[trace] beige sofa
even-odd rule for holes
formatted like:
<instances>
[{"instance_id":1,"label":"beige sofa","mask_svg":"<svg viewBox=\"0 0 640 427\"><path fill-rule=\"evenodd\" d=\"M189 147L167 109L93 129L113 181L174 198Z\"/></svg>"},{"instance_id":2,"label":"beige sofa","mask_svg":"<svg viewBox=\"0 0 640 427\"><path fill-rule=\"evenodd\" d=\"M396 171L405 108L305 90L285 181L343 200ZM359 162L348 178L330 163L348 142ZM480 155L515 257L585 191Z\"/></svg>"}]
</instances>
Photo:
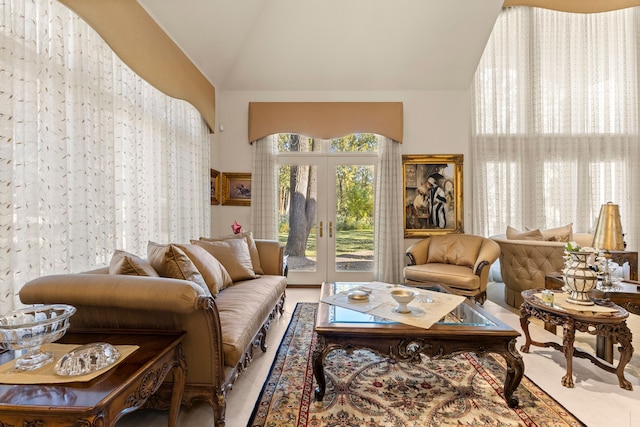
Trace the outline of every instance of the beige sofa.
<instances>
[{"instance_id":1,"label":"beige sofa","mask_svg":"<svg viewBox=\"0 0 640 427\"><path fill-rule=\"evenodd\" d=\"M238 281L219 291L215 297L205 288L191 281L160 277L147 277L109 274L109 268L104 268L83 274L66 274L46 276L27 282L19 293L24 304L51 303L66 303L75 306L77 311L71 320L71 328L101 328L183 330L187 332L182 344L188 368L183 404L189 406L195 401L205 401L213 407L216 425L224 425L226 395L237 377L251 361L254 346L259 346L266 352L265 337L270 324L277 315L282 313L287 282L283 274L283 248L278 241L256 240L255 244L264 273L253 279ZM169 406L170 376L150 401L150 406L163 409Z\"/></svg>"},{"instance_id":2,"label":"beige sofa","mask_svg":"<svg viewBox=\"0 0 640 427\"><path fill-rule=\"evenodd\" d=\"M409 285L417 285L438 284L442 285L450 292L469 297L482 304L486 299L486 291L490 266L498 257L500 253L500 247L490 239L480 236L465 234L449 234L430 236L418 241L407 248L406 253L410 264L403 269L404 282Z\"/></svg>"},{"instance_id":3,"label":"beige sofa","mask_svg":"<svg viewBox=\"0 0 640 427\"><path fill-rule=\"evenodd\" d=\"M522 303L521 291L525 290L544 287L545 276L550 273L561 271L564 265L563 255L566 242L556 241L507 239L506 233L490 237L500 245L500 271L505 287L504 299L506 303L518 309ZM586 233L572 233L571 240L582 246L591 246L594 235Z\"/></svg>"}]
</instances>

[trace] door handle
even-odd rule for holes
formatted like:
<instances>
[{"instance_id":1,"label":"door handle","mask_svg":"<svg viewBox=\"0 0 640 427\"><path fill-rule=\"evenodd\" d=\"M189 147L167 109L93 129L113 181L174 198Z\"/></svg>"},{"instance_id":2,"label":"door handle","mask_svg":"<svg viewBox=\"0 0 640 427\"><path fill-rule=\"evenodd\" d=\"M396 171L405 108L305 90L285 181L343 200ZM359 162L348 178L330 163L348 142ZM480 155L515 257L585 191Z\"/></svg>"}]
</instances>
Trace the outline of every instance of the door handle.
<instances>
[{"instance_id":1,"label":"door handle","mask_svg":"<svg viewBox=\"0 0 640 427\"><path fill-rule=\"evenodd\" d=\"M319 237L322 238L323 236L323 223L324 222L320 221L319 226Z\"/></svg>"},{"instance_id":2,"label":"door handle","mask_svg":"<svg viewBox=\"0 0 640 427\"><path fill-rule=\"evenodd\" d=\"M333 228L332 221L330 221L329 228L329 237L332 238L333 236Z\"/></svg>"}]
</instances>

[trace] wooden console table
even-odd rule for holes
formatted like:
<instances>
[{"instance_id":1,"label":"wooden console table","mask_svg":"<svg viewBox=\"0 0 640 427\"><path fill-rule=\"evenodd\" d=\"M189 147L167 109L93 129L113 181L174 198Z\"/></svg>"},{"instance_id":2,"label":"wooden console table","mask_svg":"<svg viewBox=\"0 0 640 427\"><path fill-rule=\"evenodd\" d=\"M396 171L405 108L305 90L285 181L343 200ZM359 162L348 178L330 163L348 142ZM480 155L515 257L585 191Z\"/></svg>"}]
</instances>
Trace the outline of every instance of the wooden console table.
<instances>
[{"instance_id":1,"label":"wooden console table","mask_svg":"<svg viewBox=\"0 0 640 427\"><path fill-rule=\"evenodd\" d=\"M565 354L567 369L566 374L562 379L562 385L571 389L574 385L572 374L572 360L573 356L587 359L600 368L617 375L620 387L627 390L632 390L632 385L624 376L624 368L631 358L633 353L631 332L626 324L626 320L629 315L627 311L612 303L617 312L602 314L570 310L554 304L549 306L536 296L543 289L533 289L522 292L523 302L520 308L521 313L520 322L525 335L526 341L520 350L527 354L531 345L542 347L551 347L561 351ZM574 347L575 331L585 332L594 335L609 337L620 344L620 359L617 367L611 367L592 355ZM536 342L531 339L528 326L530 316L551 324L563 327L563 345L554 342Z\"/></svg>"},{"instance_id":2,"label":"wooden console table","mask_svg":"<svg viewBox=\"0 0 640 427\"><path fill-rule=\"evenodd\" d=\"M136 345L140 347L120 363L91 381L66 383L17 385L13 384L0 384L0 426L113 426L121 416L142 406L162 383L169 372L173 370L173 386L168 426L176 426L185 381L186 363L180 344L185 332L139 331L71 330L58 343L85 344L97 342L106 342L113 345ZM10 362L14 357L14 352L10 351L0 355L0 363Z\"/></svg>"}]
</instances>

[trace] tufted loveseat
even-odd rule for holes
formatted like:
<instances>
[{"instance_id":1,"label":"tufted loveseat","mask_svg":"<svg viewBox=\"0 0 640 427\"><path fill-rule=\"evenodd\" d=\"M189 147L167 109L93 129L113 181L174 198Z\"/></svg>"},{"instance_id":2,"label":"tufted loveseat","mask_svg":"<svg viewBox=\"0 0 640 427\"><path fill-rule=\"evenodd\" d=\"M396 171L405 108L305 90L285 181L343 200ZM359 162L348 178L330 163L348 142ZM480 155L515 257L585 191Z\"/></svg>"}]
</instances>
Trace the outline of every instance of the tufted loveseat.
<instances>
[{"instance_id":1,"label":"tufted loveseat","mask_svg":"<svg viewBox=\"0 0 640 427\"><path fill-rule=\"evenodd\" d=\"M500 270L505 287L505 302L514 307L520 307L522 301L521 292L524 290L544 287L545 274L562 271L564 263L563 256L566 243L557 241L507 239L506 233L490 237L500 245L500 255L499 260ZM592 246L593 234L583 233L573 233L571 239L581 246Z\"/></svg>"}]
</instances>

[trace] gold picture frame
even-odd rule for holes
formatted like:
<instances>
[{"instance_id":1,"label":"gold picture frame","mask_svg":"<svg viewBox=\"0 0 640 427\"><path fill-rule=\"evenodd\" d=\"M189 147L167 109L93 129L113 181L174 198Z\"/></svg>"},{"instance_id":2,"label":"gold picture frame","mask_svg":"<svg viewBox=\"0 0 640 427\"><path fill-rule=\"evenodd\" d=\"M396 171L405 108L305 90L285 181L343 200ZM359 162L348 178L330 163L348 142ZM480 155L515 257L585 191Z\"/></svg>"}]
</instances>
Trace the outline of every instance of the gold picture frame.
<instances>
[{"instance_id":1,"label":"gold picture frame","mask_svg":"<svg viewBox=\"0 0 640 427\"><path fill-rule=\"evenodd\" d=\"M210 205L216 205L220 204L220 172L211 168L210 179L210 199L211 197Z\"/></svg>"},{"instance_id":2,"label":"gold picture frame","mask_svg":"<svg viewBox=\"0 0 640 427\"><path fill-rule=\"evenodd\" d=\"M232 173L222 172L222 205L235 206L250 206L251 202L251 173Z\"/></svg>"},{"instance_id":3,"label":"gold picture frame","mask_svg":"<svg viewBox=\"0 0 640 427\"><path fill-rule=\"evenodd\" d=\"M430 235L456 233L463 233L463 154L454 154L452 155L402 155L403 189L403 196L405 209L404 220L404 237L422 237Z\"/></svg>"}]
</instances>

